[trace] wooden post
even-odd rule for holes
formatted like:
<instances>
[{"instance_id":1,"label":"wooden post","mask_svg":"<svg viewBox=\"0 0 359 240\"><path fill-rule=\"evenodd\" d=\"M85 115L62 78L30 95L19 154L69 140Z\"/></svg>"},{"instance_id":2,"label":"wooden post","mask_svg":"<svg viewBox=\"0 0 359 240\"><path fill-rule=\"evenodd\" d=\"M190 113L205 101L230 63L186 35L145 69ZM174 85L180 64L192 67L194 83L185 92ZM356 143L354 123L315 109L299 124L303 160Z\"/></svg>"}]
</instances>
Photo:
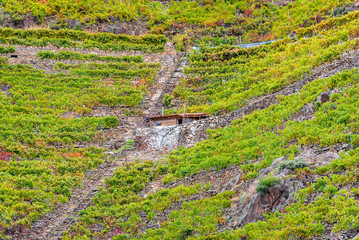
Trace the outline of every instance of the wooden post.
<instances>
[{"instance_id":1,"label":"wooden post","mask_svg":"<svg viewBox=\"0 0 359 240\"><path fill-rule=\"evenodd\" d=\"M185 124L185 115L186 109L186 105L184 105L184 109L183 118L183 124Z\"/></svg>"}]
</instances>

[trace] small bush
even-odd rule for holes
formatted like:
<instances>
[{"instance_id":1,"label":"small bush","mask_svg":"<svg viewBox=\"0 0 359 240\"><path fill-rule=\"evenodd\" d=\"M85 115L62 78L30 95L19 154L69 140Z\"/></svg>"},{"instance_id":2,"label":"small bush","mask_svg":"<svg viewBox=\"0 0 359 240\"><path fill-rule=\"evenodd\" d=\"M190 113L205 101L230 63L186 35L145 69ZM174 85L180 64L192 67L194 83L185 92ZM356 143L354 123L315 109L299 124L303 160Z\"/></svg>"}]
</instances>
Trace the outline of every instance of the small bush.
<instances>
[{"instance_id":1,"label":"small bush","mask_svg":"<svg viewBox=\"0 0 359 240\"><path fill-rule=\"evenodd\" d=\"M295 158L297 159L281 162L279 166L279 169L283 169L287 168L288 169L293 170L301 168L307 167L308 165L304 160L303 158Z\"/></svg>"},{"instance_id":2,"label":"small bush","mask_svg":"<svg viewBox=\"0 0 359 240\"><path fill-rule=\"evenodd\" d=\"M105 127L115 127L119 125L119 118L118 120L117 116L106 116L104 119L105 123Z\"/></svg>"},{"instance_id":3,"label":"small bush","mask_svg":"<svg viewBox=\"0 0 359 240\"><path fill-rule=\"evenodd\" d=\"M16 51L15 47L11 46L7 47L4 47L0 46L0 53L3 54L14 53Z\"/></svg>"},{"instance_id":4,"label":"small bush","mask_svg":"<svg viewBox=\"0 0 359 240\"><path fill-rule=\"evenodd\" d=\"M8 59L6 58L0 57L0 67L2 65L6 65L8 63Z\"/></svg>"},{"instance_id":5,"label":"small bush","mask_svg":"<svg viewBox=\"0 0 359 240\"><path fill-rule=\"evenodd\" d=\"M260 179L259 183L256 189L257 193L261 194L262 195L268 191L269 187L274 186L278 181L278 179L276 177L272 176L267 176L267 177Z\"/></svg>"},{"instance_id":6,"label":"small bush","mask_svg":"<svg viewBox=\"0 0 359 240\"><path fill-rule=\"evenodd\" d=\"M314 188L320 192L324 190L326 187L327 183L323 178L319 178L315 184L314 182Z\"/></svg>"},{"instance_id":7,"label":"small bush","mask_svg":"<svg viewBox=\"0 0 359 240\"><path fill-rule=\"evenodd\" d=\"M169 183L176 180L175 176L174 175L170 173L170 174L165 175L162 180L162 183L165 184Z\"/></svg>"},{"instance_id":8,"label":"small bush","mask_svg":"<svg viewBox=\"0 0 359 240\"><path fill-rule=\"evenodd\" d=\"M163 100L163 104L166 106L170 106L172 101L174 97L170 95L167 93L166 93Z\"/></svg>"},{"instance_id":9,"label":"small bush","mask_svg":"<svg viewBox=\"0 0 359 240\"><path fill-rule=\"evenodd\" d=\"M134 144L134 140L128 140L125 144L123 148L124 149L131 149L132 148Z\"/></svg>"},{"instance_id":10,"label":"small bush","mask_svg":"<svg viewBox=\"0 0 359 240\"><path fill-rule=\"evenodd\" d=\"M324 190L324 192L330 195L330 196L334 196L336 192L337 193L338 192L338 188L337 188L332 185L328 185Z\"/></svg>"},{"instance_id":11,"label":"small bush","mask_svg":"<svg viewBox=\"0 0 359 240\"><path fill-rule=\"evenodd\" d=\"M113 237L112 239L115 240L126 240L131 238L125 234L118 234L118 235Z\"/></svg>"},{"instance_id":12,"label":"small bush","mask_svg":"<svg viewBox=\"0 0 359 240\"><path fill-rule=\"evenodd\" d=\"M177 34L173 39L174 44L176 47L177 51L181 52L185 52L188 45L190 45L190 41L188 35L186 34Z\"/></svg>"},{"instance_id":13,"label":"small bush","mask_svg":"<svg viewBox=\"0 0 359 240\"><path fill-rule=\"evenodd\" d=\"M334 102L341 98L342 96L342 94L340 93L334 93L330 96L330 100L333 102Z\"/></svg>"},{"instance_id":14,"label":"small bush","mask_svg":"<svg viewBox=\"0 0 359 240\"><path fill-rule=\"evenodd\" d=\"M187 229L182 230L180 233L179 239L182 240L186 239L194 235L194 233L193 229L191 229L187 228Z\"/></svg>"},{"instance_id":15,"label":"small bush","mask_svg":"<svg viewBox=\"0 0 359 240\"><path fill-rule=\"evenodd\" d=\"M252 171L254 172L249 172L247 175L247 176L249 179L253 179L257 177L259 173L256 171Z\"/></svg>"},{"instance_id":16,"label":"small bush","mask_svg":"<svg viewBox=\"0 0 359 240\"><path fill-rule=\"evenodd\" d=\"M147 220L150 221L155 219L156 215L157 214L153 211L149 212L147 214Z\"/></svg>"},{"instance_id":17,"label":"small bush","mask_svg":"<svg viewBox=\"0 0 359 240\"><path fill-rule=\"evenodd\" d=\"M315 102L315 108L318 109L322 106L321 102L317 101L319 102Z\"/></svg>"}]
</instances>

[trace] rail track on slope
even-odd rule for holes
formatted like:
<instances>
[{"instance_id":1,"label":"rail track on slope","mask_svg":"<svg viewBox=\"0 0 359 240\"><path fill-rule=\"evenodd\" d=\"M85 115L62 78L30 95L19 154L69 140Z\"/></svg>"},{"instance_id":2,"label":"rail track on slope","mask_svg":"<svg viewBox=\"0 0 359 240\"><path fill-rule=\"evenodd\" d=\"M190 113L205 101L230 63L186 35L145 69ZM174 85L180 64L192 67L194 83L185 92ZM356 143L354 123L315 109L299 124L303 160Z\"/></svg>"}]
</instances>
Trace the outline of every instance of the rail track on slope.
<instances>
[{"instance_id":1,"label":"rail track on slope","mask_svg":"<svg viewBox=\"0 0 359 240\"><path fill-rule=\"evenodd\" d=\"M96 181L94 185L89 189L86 195L81 198L76 206L68 213L66 217L61 220L59 225L56 226L51 232L51 233L46 236L46 239L50 239L53 240L61 238L64 232L68 230L70 226L78 220L80 211L88 208L91 204L93 197L100 191L100 187L106 187L105 178L109 178L113 177L115 173L115 169L123 164L123 161L112 161L107 167L103 168L103 171L98 172L95 176L94 182ZM123 148L120 153L121 160L125 160L127 156L130 149Z\"/></svg>"},{"instance_id":2,"label":"rail track on slope","mask_svg":"<svg viewBox=\"0 0 359 240\"><path fill-rule=\"evenodd\" d=\"M150 110L150 112L153 116L160 113L160 109L163 105L163 101L165 94L170 94L176 86L177 82L183 77L183 71L185 66L189 64L189 62L187 58L185 58L185 54L181 54L179 60L176 65L171 74L171 76L166 83L156 101Z\"/></svg>"},{"instance_id":3,"label":"rail track on slope","mask_svg":"<svg viewBox=\"0 0 359 240\"><path fill-rule=\"evenodd\" d=\"M92 183L92 187L88 189L86 194L80 198L78 202L72 210L68 211L65 215L52 230L44 239L55 240L60 239L67 230L79 219L79 215L80 211L87 209L91 204L94 197L99 191L100 187L106 188L105 178L110 178L114 176L115 172L114 172L117 167L122 166L124 162L126 162L128 154L133 150L133 147L130 149L123 148L119 154L121 157L118 161L114 161L110 162L100 171L93 177ZM149 109L151 113L155 114L157 113L156 109L162 106L163 99L166 93L170 93L176 85L176 83L182 76L182 72L186 64L188 64L188 60L185 58L181 58L176 64L160 93L156 100ZM144 118L134 129L134 131L139 127L144 126L145 120ZM141 139L140 142L135 143L141 146L141 142L146 140L146 136Z\"/></svg>"}]
</instances>

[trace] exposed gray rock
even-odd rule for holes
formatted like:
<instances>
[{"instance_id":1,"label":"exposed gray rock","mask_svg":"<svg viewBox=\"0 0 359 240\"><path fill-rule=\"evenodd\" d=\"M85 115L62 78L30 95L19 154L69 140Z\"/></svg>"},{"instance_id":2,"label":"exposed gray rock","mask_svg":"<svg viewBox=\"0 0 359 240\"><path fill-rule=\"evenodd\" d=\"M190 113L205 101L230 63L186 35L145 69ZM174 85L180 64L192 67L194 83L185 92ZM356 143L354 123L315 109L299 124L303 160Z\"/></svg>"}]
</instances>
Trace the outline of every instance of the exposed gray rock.
<instances>
[{"instance_id":1,"label":"exposed gray rock","mask_svg":"<svg viewBox=\"0 0 359 240\"><path fill-rule=\"evenodd\" d=\"M124 34L128 33L127 29L123 27L114 27L111 29L111 33L112 32L115 34Z\"/></svg>"},{"instance_id":2,"label":"exposed gray rock","mask_svg":"<svg viewBox=\"0 0 359 240\"><path fill-rule=\"evenodd\" d=\"M178 145L178 141L180 133L180 127L176 125L174 126L167 126L150 128L138 129L135 134L136 138L140 138L144 140L142 140L142 144L147 146L147 150L159 150L168 148L172 149L177 147Z\"/></svg>"},{"instance_id":3,"label":"exposed gray rock","mask_svg":"<svg viewBox=\"0 0 359 240\"><path fill-rule=\"evenodd\" d=\"M323 103L328 102L330 98L329 95L329 93L327 92L323 92L318 96L317 101Z\"/></svg>"},{"instance_id":4,"label":"exposed gray rock","mask_svg":"<svg viewBox=\"0 0 359 240\"><path fill-rule=\"evenodd\" d=\"M357 3L354 3L352 7L353 11L359 10L359 2L355 2Z\"/></svg>"},{"instance_id":5,"label":"exposed gray rock","mask_svg":"<svg viewBox=\"0 0 359 240\"><path fill-rule=\"evenodd\" d=\"M7 91L11 89L12 87L12 86L5 83L3 84L2 84L0 89L3 91Z\"/></svg>"},{"instance_id":6,"label":"exposed gray rock","mask_svg":"<svg viewBox=\"0 0 359 240\"><path fill-rule=\"evenodd\" d=\"M281 180L278 184L269 188L267 193L263 195L255 194L252 199L248 204L244 206L240 204L238 205L236 211L235 209L234 215L238 217L236 221L235 227L241 227L247 223L252 222L259 220L263 218L263 213L269 212L282 211L287 206L294 201L294 193L297 193L299 189L303 188L304 186L302 182L298 180L294 179L284 179L286 180Z\"/></svg>"},{"instance_id":7,"label":"exposed gray rock","mask_svg":"<svg viewBox=\"0 0 359 240\"><path fill-rule=\"evenodd\" d=\"M122 147L125 143L125 140L121 139L117 140L113 143L113 148L117 150Z\"/></svg>"}]
</instances>

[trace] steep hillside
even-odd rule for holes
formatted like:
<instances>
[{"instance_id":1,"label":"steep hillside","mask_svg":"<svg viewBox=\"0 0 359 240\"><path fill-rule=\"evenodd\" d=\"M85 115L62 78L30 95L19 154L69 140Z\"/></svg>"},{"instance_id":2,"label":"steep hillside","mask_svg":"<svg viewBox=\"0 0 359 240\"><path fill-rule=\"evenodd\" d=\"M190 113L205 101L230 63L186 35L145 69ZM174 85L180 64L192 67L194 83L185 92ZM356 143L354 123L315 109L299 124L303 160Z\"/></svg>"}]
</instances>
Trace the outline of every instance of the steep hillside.
<instances>
[{"instance_id":1,"label":"steep hillside","mask_svg":"<svg viewBox=\"0 0 359 240\"><path fill-rule=\"evenodd\" d=\"M0 117L0 239L311 239L354 239L359 237L359 136L359 94L359 3L347 0L314 1L204 0L162 1L139 0L113 1L32 1L0 0ZM160 114L162 107L165 114L203 112L210 116L206 119L175 126L148 127L146 116Z\"/></svg>"}]
</instances>

